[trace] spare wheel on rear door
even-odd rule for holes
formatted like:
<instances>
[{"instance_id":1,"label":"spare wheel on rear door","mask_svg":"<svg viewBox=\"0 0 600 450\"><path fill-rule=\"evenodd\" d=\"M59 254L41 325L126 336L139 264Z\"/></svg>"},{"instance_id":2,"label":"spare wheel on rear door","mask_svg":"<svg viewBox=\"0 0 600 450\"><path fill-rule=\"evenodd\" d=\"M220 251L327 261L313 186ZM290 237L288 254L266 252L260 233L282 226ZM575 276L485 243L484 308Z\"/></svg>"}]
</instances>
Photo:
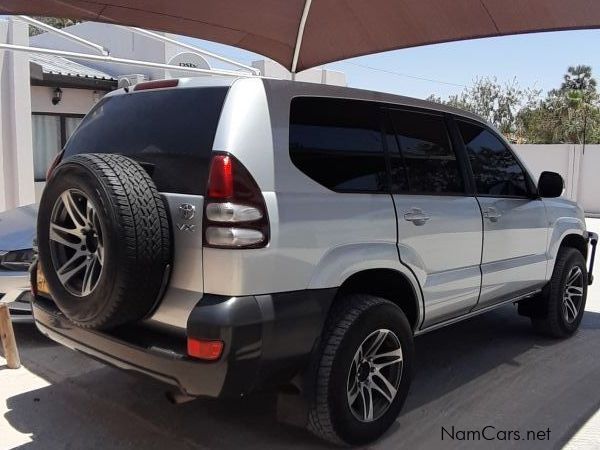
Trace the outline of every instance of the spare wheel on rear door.
<instances>
[{"instance_id":1,"label":"spare wheel on rear door","mask_svg":"<svg viewBox=\"0 0 600 450\"><path fill-rule=\"evenodd\" d=\"M47 182L40 204L38 216L38 235L39 259L54 301L60 310L77 325L88 328L105 329L141 319L149 314L158 300L167 281L171 258L171 248L169 223L164 203L151 178L138 163L124 156L112 154L79 154L65 160L54 170Z\"/></svg>"}]
</instances>

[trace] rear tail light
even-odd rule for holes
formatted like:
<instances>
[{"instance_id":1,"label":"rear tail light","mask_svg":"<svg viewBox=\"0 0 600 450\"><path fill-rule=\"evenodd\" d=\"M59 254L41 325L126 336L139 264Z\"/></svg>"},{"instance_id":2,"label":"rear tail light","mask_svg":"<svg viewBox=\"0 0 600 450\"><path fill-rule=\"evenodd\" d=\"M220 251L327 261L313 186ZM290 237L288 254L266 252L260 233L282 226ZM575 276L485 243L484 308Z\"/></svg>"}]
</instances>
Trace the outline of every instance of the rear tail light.
<instances>
[{"instance_id":1,"label":"rear tail light","mask_svg":"<svg viewBox=\"0 0 600 450\"><path fill-rule=\"evenodd\" d=\"M261 219L263 215L261 211L255 207L244 205L240 205L229 202L225 203L211 203L207 205L206 212L207 218L212 221L221 222L238 222L253 221Z\"/></svg>"},{"instance_id":2,"label":"rear tail light","mask_svg":"<svg viewBox=\"0 0 600 450\"><path fill-rule=\"evenodd\" d=\"M187 338L187 351L189 356L196 358L210 361L214 361L220 358L224 347L223 342L218 340L204 340L191 338Z\"/></svg>"},{"instance_id":3,"label":"rear tail light","mask_svg":"<svg viewBox=\"0 0 600 450\"><path fill-rule=\"evenodd\" d=\"M206 228L206 239L209 244L213 246L226 247L247 247L262 243L264 240L264 234L259 231L251 229L230 227L211 227Z\"/></svg>"},{"instance_id":4,"label":"rear tail light","mask_svg":"<svg viewBox=\"0 0 600 450\"><path fill-rule=\"evenodd\" d=\"M54 158L48 167L46 175L46 180L50 180L49 179L52 174L52 173L60 162L63 156L65 150L61 150Z\"/></svg>"},{"instance_id":5,"label":"rear tail light","mask_svg":"<svg viewBox=\"0 0 600 450\"><path fill-rule=\"evenodd\" d=\"M269 240L269 225L265 202L259 187L246 168L234 156L224 153L215 153L211 162L204 212L204 245L208 247L221 248L260 248L266 246Z\"/></svg>"},{"instance_id":6,"label":"rear tail light","mask_svg":"<svg viewBox=\"0 0 600 450\"><path fill-rule=\"evenodd\" d=\"M209 174L208 197L220 199L232 197L234 192L233 177L233 167L232 157L227 155L215 155L212 160Z\"/></svg>"}]
</instances>

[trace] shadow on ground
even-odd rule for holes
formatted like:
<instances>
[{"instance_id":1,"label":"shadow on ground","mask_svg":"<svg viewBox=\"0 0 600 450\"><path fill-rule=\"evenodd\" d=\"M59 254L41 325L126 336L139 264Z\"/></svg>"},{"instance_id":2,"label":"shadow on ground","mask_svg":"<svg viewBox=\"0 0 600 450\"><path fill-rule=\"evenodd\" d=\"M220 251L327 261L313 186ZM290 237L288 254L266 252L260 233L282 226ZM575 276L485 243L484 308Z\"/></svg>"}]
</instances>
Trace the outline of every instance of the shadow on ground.
<instances>
[{"instance_id":1,"label":"shadow on ground","mask_svg":"<svg viewBox=\"0 0 600 450\"><path fill-rule=\"evenodd\" d=\"M550 441L485 441L485 448L560 448L600 405L600 314L587 311L579 334L566 341L549 340L533 334L528 320L517 316L512 305L423 336L416 339L417 360L415 378L406 406L395 425L374 448L476 448L483 443L441 439L441 429L477 430L489 424L499 430L550 430ZM24 446L33 449L66 448L217 448L230 449L318 448L324 445L301 430L279 424L275 421L275 395L255 395L246 399L225 401L199 400L179 406L172 405L164 399L165 386L152 380L109 368L52 343L26 324L16 326L24 366L53 384L46 387L9 398L6 419L19 432L31 434L32 442Z\"/></svg>"}]
</instances>

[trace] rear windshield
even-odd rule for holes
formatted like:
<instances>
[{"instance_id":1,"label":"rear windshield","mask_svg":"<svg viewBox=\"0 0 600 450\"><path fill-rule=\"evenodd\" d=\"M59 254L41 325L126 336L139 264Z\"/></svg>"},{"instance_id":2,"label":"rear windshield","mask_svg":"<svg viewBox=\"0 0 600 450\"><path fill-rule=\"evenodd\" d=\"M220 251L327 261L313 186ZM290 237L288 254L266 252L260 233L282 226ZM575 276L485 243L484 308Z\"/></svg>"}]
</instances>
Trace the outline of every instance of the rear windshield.
<instances>
[{"instance_id":1,"label":"rear windshield","mask_svg":"<svg viewBox=\"0 0 600 450\"><path fill-rule=\"evenodd\" d=\"M65 157L82 153L105 153L122 154L138 161L150 173L159 191L189 194L204 194L207 180L212 147L220 114L228 87L204 87L200 88L172 89L132 93L105 98L89 113L66 144Z\"/></svg>"}]
</instances>

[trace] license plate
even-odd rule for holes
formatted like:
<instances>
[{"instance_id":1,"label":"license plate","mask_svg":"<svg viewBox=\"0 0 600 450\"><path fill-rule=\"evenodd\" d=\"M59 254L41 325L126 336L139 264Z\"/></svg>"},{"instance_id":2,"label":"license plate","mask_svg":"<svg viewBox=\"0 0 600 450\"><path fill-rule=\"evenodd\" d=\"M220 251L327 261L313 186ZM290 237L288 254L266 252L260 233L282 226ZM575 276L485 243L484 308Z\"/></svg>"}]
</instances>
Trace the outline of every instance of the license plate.
<instances>
[{"instance_id":1,"label":"license plate","mask_svg":"<svg viewBox=\"0 0 600 450\"><path fill-rule=\"evenodd\" d=\"M50 294L48 286L47 281L41 269L41 265L38 263L37 267L36 280L37 286L37 291L39 294L43 294L49 296Z\"/></svg>"}]
</instances>

